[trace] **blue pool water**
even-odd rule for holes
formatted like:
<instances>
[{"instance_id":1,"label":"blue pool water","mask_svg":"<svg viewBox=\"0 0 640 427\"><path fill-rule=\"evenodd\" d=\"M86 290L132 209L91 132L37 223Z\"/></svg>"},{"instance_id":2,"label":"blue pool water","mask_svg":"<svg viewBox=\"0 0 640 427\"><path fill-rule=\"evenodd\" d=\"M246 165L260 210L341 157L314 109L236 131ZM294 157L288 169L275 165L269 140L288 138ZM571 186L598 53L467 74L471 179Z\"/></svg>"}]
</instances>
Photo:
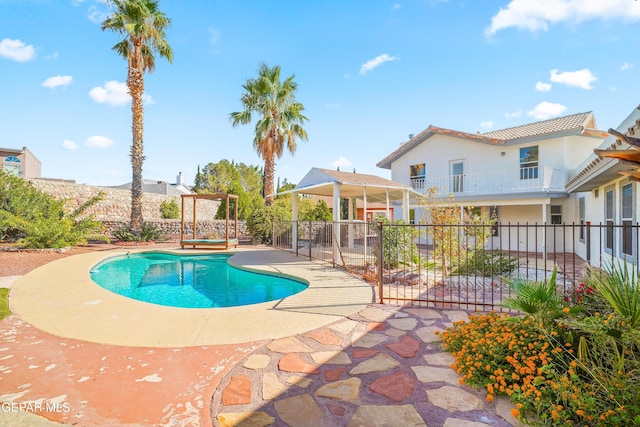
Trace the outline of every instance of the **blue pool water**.
<instances>
[{"instance_id":1,"label":"blue pool water","mask_svg":"<svg viewBox=\"0 0 640 427\"><path fill-rule=\"evenodd\" d=\"M280 299L302 291L307 288L307 284L287 277L259 273L233 267L227 263L230 254L178 255L160 253L140 253L109 258L93 267L90 274L93 281L104 288L121 295L138 300L168 306L194 308L229 307L247 305Z\"/></svg>"}]
</instances>

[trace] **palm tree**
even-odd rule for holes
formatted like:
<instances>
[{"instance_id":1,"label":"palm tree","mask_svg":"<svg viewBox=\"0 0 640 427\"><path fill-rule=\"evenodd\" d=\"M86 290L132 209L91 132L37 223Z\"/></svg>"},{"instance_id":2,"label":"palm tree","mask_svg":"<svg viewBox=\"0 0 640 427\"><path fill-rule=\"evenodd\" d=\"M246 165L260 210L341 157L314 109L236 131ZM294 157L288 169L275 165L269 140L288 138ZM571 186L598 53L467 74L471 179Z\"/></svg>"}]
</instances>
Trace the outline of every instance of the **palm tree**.
<instances>
[{"instance_id":1,"label":"palm tree","mask_svg":"<svg viewBox=\"0 0 640 427\"><path fill-rule=\"evenodd\" d=\"M132 142L131 151L132 177L131 216L130 227L132 231L137 232L141 229L143 221L142 210L142 164L144 159L143 152L143 110L144 74L148 71L150 75L155 68L155 53L165 58L171 63L173 58L173 52L166 40L165 29L169 26L171 21L158 8L158 0L110 0L115 10L102 24L102 30L111 30L125 37L112 48L128 62L128 72L126 84L132 99Z\"/></svg>"},{"instance_id":2,"label":"palm tree","mask_svg":"<svg viewBox=\"0 0 640 427\"><path fill-rule=\"evenodd\" d=\"M254 148L264 161L265 181L264 186L265 202L268 206L272 203L274 191L275 159L282 156L285 143L289 152L293 154L296 149L296 137L306 141L308 137L302 125L307 119L302 113L304 109L303 105L294 98L298 87L293 75L280 82L280 76L281 70L280 66L269 67L263 63L258 70L258 77L254 79L248 79L243 86L245 92L241 98L244 111L230 113L230 118L234 127L240 124L247 124L251 122L253 112L261 116L257 122L255 128Z\"/></svg>"}]
</instances>

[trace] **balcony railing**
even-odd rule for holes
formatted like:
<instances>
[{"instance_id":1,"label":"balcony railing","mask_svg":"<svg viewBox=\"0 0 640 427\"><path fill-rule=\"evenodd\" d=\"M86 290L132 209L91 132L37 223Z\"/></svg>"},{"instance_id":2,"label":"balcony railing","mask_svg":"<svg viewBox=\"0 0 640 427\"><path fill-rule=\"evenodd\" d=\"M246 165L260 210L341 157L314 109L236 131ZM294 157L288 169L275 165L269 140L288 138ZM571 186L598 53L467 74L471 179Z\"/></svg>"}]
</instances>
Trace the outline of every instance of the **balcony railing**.
<instances>
[{"instance_id":1,"label":"balcony railing","mask_svg":"<svg viewBox=\"0 0 640 427\"><path fill-rule=\"evenodd\" d=\"M548 166L536 167L519 168L511 170L498 170L489 172L453 175L410 179L410 184L417 192L424 192L430 188L437 188L440 195L470 195L549 191L564 191L564 184L562 172Z\"/></svg>"}]
</instances>

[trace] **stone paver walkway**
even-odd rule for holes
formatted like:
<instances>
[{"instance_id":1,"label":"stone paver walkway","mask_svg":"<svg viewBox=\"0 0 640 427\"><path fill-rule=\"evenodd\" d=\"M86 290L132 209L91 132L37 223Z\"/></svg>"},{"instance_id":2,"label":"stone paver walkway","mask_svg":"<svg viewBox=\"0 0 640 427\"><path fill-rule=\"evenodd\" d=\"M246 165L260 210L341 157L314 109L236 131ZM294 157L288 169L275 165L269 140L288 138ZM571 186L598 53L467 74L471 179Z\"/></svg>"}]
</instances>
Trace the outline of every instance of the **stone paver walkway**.
<instances>
[{"instance_id":1,"label":"stone paver walkway","mask_svg":"<svg viewBox=\"0 0 640 427\"><path fill-rule=\"evenodd\" d=\"M211 405L212 421L215 426L336 426L427 426L466 427L519 425L510 413L511 404L502 398L487 404L483 391L460 385L458 376L451 368L453 357L441 349L436 331L442 331L453 322L468 317L465 311L444 311L425 308L403 308L390 306L370 305L359 313L326 326L300 335L271 341L256 350L233 368L222 381L213 396Z\"/></svg>"}]
</instances>

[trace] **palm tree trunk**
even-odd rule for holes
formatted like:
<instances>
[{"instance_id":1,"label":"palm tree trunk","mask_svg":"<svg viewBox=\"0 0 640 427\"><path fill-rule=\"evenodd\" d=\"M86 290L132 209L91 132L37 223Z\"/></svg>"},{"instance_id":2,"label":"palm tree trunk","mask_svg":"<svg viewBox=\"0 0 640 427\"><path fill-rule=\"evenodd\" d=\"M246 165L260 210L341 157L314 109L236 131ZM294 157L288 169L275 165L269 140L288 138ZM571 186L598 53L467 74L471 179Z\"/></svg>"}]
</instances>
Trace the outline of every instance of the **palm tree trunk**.
<instances>
[{"instance_id":1,"label":"palm tree trunk","mask_svg":"<svg viewBox=\"0 0 640 427\"><path fill-rule=\"evenodd\" d=\"M272 153L272 155L265 157L265 178L264 187L265 201L265 205L269 206L273 202L275 166L275 157Z\"/></svg>"},{"instance_id":2,"label":"palm tree trunk","mask_svg":"<svg viewBox=\"0 0 640 427\"><path fill-rule=\"evenodd\" d=\"M132 100L132 143L130 157L131 155L132 175L131 202L131 212L130 227L132 231L139 233L142 227L143 220L142 209L142 166L144 158L143 153L143 104L142 96L144 92L144 81L143 74L140 70L133 68L129 68L127 84Z\"/></svg>"}]
</instances>

